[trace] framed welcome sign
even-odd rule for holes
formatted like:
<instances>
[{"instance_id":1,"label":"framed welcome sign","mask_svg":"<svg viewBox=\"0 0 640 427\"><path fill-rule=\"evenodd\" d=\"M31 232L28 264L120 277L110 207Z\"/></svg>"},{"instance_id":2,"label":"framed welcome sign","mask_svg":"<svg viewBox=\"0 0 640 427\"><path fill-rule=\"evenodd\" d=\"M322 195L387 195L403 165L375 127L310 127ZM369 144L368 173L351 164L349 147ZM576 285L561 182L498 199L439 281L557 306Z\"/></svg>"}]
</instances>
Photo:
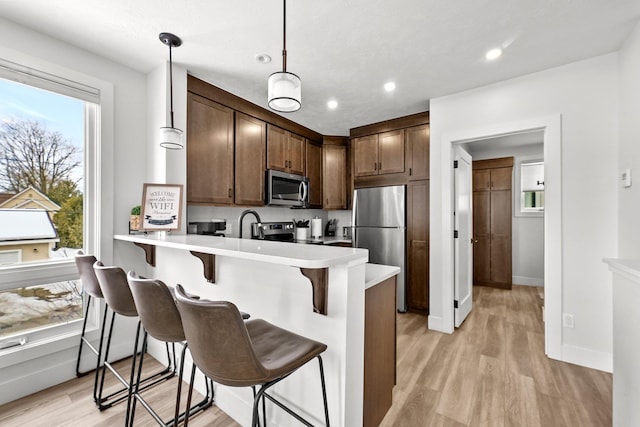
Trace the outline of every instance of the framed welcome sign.
<instances>
[{"instance_id":1,"label":"framed welcome sign","mask_svg":"<svg viewBox=\"0 0 640 427\"><path fill-rule=\"evenodd\" d=\"M142 229L146 231L167 231L180 229L182 209L182 194L183 186L178 184L159 184L145 183L143 189L143 194L141 214L142 218Z\"/></svg>"}]
</instances>

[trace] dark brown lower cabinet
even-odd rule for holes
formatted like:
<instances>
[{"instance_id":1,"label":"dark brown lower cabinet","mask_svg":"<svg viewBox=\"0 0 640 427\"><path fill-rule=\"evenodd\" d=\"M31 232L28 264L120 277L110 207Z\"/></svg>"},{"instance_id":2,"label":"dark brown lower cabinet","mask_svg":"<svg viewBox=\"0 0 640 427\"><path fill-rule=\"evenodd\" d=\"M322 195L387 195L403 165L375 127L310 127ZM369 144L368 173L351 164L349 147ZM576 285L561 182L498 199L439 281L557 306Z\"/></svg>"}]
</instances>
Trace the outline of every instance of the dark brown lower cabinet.
<instances>
[{"instance_id":1,"label":"dark brown lower cabinet","mask_svg":"<svg viewBox=\"0 0 640 427\"><path fill-rule=\"evenodd\" d=\"M396 275L370 288L365 291L364 381L363 426L368 427L378 426L392 405L392 393L396 380Z\"/></svg>"},{"instance_id":2,"label":"dark brown lower cabinet","mask_svg":"<svg viewBox=\"0 0 640 427\"><path fill-rule=\"evenodd\" d=\"M407 304L408 310L428 314L429 304L429 180L411 181L407 186L407 255L406 286Z\"/></svg>"}]
</instances>

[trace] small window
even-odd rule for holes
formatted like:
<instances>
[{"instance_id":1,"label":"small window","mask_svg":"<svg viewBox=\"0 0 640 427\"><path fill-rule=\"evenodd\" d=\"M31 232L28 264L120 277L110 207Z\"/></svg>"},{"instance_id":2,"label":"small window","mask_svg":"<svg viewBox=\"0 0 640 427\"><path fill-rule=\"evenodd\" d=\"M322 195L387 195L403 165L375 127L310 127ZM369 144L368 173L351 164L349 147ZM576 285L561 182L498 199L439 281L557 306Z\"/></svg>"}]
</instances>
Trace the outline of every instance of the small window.
<instances>
[{"instance_id":1,"label":"small window","mask_svg":"<svg viewBox=\"0 0 640 427\"><path fill-rule=\"evenodd\" d=\"M20 263L21 261L21 250L0 250L0 265Z\"/></svg>"},{"instance_id":2,"label":"small window","mask_svg":"<svg viewBox=\"0 0 640 427\"><path fill-rule=\"evenodd\" d=\"M544 162L540 161L522 162L520 165L520 212L524 213L529 212L544 212Z\"/></svg>"}]
</instances>

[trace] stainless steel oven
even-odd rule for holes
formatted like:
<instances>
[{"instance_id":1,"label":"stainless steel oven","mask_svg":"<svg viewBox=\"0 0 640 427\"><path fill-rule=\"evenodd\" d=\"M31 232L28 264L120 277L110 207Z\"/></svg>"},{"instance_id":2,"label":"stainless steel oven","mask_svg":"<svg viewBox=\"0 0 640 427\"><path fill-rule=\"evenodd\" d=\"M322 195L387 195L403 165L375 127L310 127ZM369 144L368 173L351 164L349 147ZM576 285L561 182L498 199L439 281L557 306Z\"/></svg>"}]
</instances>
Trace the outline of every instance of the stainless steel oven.
<instances>
[{"instance_id":1,"label":"stainless steel oven","mask_svg":"<svg viewBox=\"0 0 640 427\"><path fill-rule=\"evenodd\" d=\"M266 204L273 206L308 207L309 187L308 177L274 170L267 170L266 175Z\"/></svg>"}]
</instances>

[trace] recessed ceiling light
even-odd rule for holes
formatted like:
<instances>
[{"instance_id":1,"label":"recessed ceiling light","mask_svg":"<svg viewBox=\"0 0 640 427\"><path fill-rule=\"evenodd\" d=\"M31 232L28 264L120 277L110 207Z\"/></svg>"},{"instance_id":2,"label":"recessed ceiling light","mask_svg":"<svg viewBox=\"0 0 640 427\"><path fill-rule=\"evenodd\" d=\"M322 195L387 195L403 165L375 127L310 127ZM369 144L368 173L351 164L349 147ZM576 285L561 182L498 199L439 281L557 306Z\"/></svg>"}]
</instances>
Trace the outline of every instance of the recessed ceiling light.
<instances>
[{"instance_id":1,"label":"recessed ceiling light","mask_svg":"<svg viewBox=\"0 0 640 427\"><path fill-rule=\"evenodd\" d=\"M338 106L338 101L333 99L332 99L327 102L327 106L328 108L333 110L337 108Z\"/></svg>"},{"instance_id":2,"label":"recessed ceiling light","mask_svg":"<svg viewBox=\"0 0 640 427\"><path fill-rule=\"evenodd\" d=\"M268 54L259 54L255 56L256 61L263 64L267 64L271 62L272 59L271 58Z\"/></svg>"},{"instance_id":3,"label":"recessed ceiling light","mask_svg":"<svg viewBox=\"0 0 640 427\"><path fill-rule=\"evenodd\" d=\"M486 52L485 57L489 62L498 58L502 55L502 49L498 48L494 48Z\"/></svg>"},{"instance_id":4,"label":"recessed ceiling light","mask_svg":"<svg viewBox=\"0 0 640 427\"><path fill-rule=\"evenodd\" d=\"M385 91L390 92L394 91L396 89L396 85L395 82L386 82L384 86Z\"/></svg>"}]
</instances>

